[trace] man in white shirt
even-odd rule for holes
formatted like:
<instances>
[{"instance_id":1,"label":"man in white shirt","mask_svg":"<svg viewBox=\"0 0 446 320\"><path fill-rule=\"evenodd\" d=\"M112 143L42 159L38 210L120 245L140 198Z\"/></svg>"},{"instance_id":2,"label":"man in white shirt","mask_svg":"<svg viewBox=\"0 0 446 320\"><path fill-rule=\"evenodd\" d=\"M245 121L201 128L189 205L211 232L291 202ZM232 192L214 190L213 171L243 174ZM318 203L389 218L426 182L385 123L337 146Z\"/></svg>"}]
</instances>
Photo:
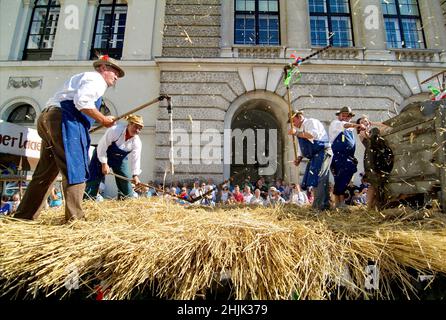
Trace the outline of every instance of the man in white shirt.
<instances>
[{"instance_id":1,"label":"man in white shirt","mask_svg":"<svg viewBox=\"0 0 446 320\"><path fill-rule=\"evenodd\" d=\"M313 208L320 210L326 210L330 209L328 188L329 180L329 167L332 154L327 133L323 125L319 120L311 118L305 118L302 111L298 111L292 115L294 130L289 130L288 134L297 136L299 143L299 153L301 154L295 162L295 165L298 166L304 157L309 159L301 185L302 189L306 190L310 187L315 188L315 198L313 202Z\"/></svg>"},{"instance_id":2,"label":"man in white shirt","mask_svg":"<svg viewBox=\"0 0 446 320\"><path fill-rule=\"evenodd\" d=\"M100 183L110 171L110 167L116 174L132 179L136 186L140 183L139 176L141 172L140 168L142 143L138 135L144 126L142 117L135 115L131 115L126 118L128 122L127 126L119 124L108 129L100 140L93 154L89 167L90 176L87 182L85 198L90 198L94 199L97 195ZM115 178L118 189L118 199L133 198L133 188L129 181L117 177ZM130 162L131 172L129 167Z\"/></svg>"},{"instance_id":3,"label":"man in white shirt","mask_svg":"<svg viewBox=\"0 0 446 320\"><path fill-rule=\"evenodd\" d=\"M333 153L333 159L331 165L331 169L335 183L333 192L335 196L336 207L345 206L345 199L344 195L348 185L357 169L357 165L358 161L355 157L356 140L355 139L354 128L365 129L365 126L361 124L350 123L350 121L354 115L350 107L343 107L335 114L338 118L332 121L329 127L329 135Z\"/></svg>"},{"instance_id":4,"label":"man in white shirt","mask_svg":"<svg viewBox=\"0 0 446 320\"><path fill-rule=\"evenodd\" d=\"M67 221L75 219L82 219L84 215L81 205L86 181L88 177L88 151L90 143L89 129L95 120L106 127L111 127L115 120L113 116L105 116L99 112L102 97L108 87L115 85L118 79L125 75L124 71L119 67L116 61L106 56L102 56L92 64L96 71L77 74L66 81L63 86L48 102L45 108L40 115L37 122L37 129L42 141L40 159L33 176L15 216L16 218L32 220L37 218L41 207L46 201L49 190L60 171L63 178L63 189L65 201L65 217Z\"/></svg>"},{"instance_id":5,"label":"man in white shirt","mask_svg":"<svg viewBox=\"0 0 446 320\"><path fill-rule=\"evenodd\" d=\"M250 204L253 205L259 205L263 206L265 201L262 197L261 194L261 190L259 189L255 189L254 194L254 195L251 199Z\"/></svg>"}]
</instances>

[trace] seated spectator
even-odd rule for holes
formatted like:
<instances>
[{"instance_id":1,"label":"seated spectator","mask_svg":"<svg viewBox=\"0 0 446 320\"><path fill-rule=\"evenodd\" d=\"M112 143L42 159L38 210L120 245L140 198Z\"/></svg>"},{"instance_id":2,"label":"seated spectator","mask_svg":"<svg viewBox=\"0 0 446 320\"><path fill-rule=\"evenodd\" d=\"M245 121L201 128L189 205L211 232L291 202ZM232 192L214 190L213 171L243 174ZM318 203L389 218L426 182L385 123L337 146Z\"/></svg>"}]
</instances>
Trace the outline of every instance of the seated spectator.
<instances>
[{"instance_id":1,"label":"seated spectator","mask_svg":"<svg viewBox=\"0 0 446 320\"><path fill-rule=\"evenodd\" d=\"M312 205L314 200L314 192L313 187L308 187L307 192L307 197L310 204Z\"/></svg>"},{"instance_id":2,"label":"seated spectator","mask_svg":"<svg viewBox=\"0 0 446 320\"><path fill-rule=\"evenodd\" d=\"M2 195L0 207L0 215L9 215L12 211L12 206L9 202L9 197L5 195Z\"/></svg>"},{"instance_id":3,"label":"seated spectator","mask_svg":"<svg viewBox=\"0 0 446 320\"><path fill-rule=\"evenodd\" d=\"M355 189L357 190L354 190L354 195L352 197L351 201L351 205L356 206L360 206L365 204L363 198L360 194L359 190Z\"/></svg>"},{"instance_id":4,"label":"seated spectator","mask_svg":"<svg viewBox=\"0 0 446 320\"><path fill-rule=\"evenodd\" d=\"M360 191L360 195L362 199L364 204L367 204L367 200L368 188L366 188L368 187L364 188Z\"/></svg>"},{"instance_id":5,"label":"seated spectator","mask_svg":"<svg viewBox=\"0 0 446 320\"><path fill-rule=\"evenodd\" d=\"M274 187L270 187L270 195L268 196L267 205L276 206L285 204L285 200L281 197L280 192Z\"/></svg>"},{"instance_id":6,"label":"seated spectator","mask_svg":"<svg viewBox=\"0 0 446 320\"><path fill-rule=\"evenodd\" d=\"M228 204L229 203L231 198L232 198L232 194L230 193L229 188L227 185L224 185L222 190L221 193L220 198L220 202L224 204Z\"/></svg>"},{"instance_id":7,"label":"seated spectator","mask_svg":"<svg viewBox=\"0 0 446 320\"><path fill-rule=\"evenodd\" d=\"M252 198L253 198L253 194L251 193L251 189L249 185L245 185L244 190L243 196L244 198L244 203L250 204L248 203L250 203Z\"/></svg>"},{"instance_id":8,"label":"seated spectator","mask_svg":"<svg viewBox=\"0 0 446 320\"><path fill-rule=\"evenodd\" d=\"M12 209L11 213L14 213L17 209L20 203L20 200L19 193L14 193L12 197L11 198L10 204L12 205Z\"/></svg>"},{"instance_id":9,"label":"seated spectator","mask_svg":"<svg viewBox=\"0 0 446 320\"><path fill-rule=\"evenodd\" d=\"M264 204L264 199L262 198L260 189L255 189L254 194L254 195L251 199L250 204L253 205L259 205L263 206Z\"/></svg>"},{"instance_id":10,"label":"seated spectator","mask_svg":"<svg viewBox=\"0 0 446 320\"><path fill-rule=\"evenodd\" d=\"M184 185L181 189L181 193L180 191L179 196L180 197L183 199L184 199L188 200L189 198L187 191L187 189Z\"/></svg>"},{"instance_id":11,"label":"seated spectator","mask_svg":"<svg viewBox=\"0 0 446 320\"><path fill-rule=\"evenodd\" d=\"M233 198L236 203L242 203L244 202L244 198L242 192L241 194L239 185L235 185L234 189Z\"/></svg>"},{"instance_id":12,"label":"seated spectator","mask_svg":"<svg viewBox=\"0 0 446 320\"><path fill-rule=\"evenodd\" d=\"M355 185L353 180L351 180L348 185L346 191L345 200L345 204L350 206L352 198L354 196L354 192L355 190L359 190L359 187ZM348 192L349 197L347 197L347 190Z\"/></svg>"},{"instance_id":13,"label":"seated spectator","mask_svg":"<svg viewBox=\"0 0 446 320\"><path fill-rule=\"evenodd\" d=\"M53 186L53 187L51 190L49 198L49 207L52 208L56 208L62 206L63 202L62 201L62 195L61 191L57 188Z\"/></svg>"},{"instance_id":14,"label":"seated spectator","mask_svg":"<svg viewBox=\"0 0 446 320\"><path fill-rule=\"evenodd\" d=\"M289 203L298 205L299 206L305 206L310 204L306 193L301 190L300 185L296 184L292 184L293 187L291 197Z\"/></svg>"},{"instance_id":15,"label":"seated spectator","mask_svg":"<svg viewBox=\"0 0 446 320\"><path fill-rule=\"evenodd\" d=\"M192 200L196 198L201 196L203 194L203 190L201 189L199 181L195 181L193 184L193 187L189 194L190 199Z\"/></svg>"},{"instance_id":16,"label":"seated spectator","mask_svg":"<svg viewBox=\"0 0 446 320\"><path fill-rule=\"evenodd\" d=\"M264 183L264 178L262 177L257 180L256 187L254 188L259 189L260 189L261 193L261 197L262 196L264 200L266 200L268 195L268 188Z\"/></svg>"}]
</instances>

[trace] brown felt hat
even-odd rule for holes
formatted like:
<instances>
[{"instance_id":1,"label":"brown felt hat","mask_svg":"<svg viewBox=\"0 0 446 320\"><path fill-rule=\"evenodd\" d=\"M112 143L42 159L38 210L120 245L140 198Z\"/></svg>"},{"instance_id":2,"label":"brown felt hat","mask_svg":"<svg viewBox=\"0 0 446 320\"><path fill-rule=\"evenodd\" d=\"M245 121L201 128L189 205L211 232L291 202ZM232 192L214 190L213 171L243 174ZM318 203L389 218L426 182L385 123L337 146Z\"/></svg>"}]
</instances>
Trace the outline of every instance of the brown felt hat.
<instances>
[{"instance_id":1,"label":"brown felt hat","mask_svg":"<svg viewBox=\"0 0 446 320\"><path fill-rule=\"evenodd\" d=\"M342 113L349 113L350 116L353 117L356 115L353 113L351 108L346 106L342 107L336 114L337 116Z\"/></svg>"},{"instance_id":2,"label":"brown felt hat","mask_svg":"<svg viewBox=\"0 0 446 320\"><path fill-rule=\"evenodd\" d=\"M102 65L105 65L111 67L116 70L118 71L118 77L121 78L125 76L125 74L124 70L120 67L115 59L111 58L107 55L102 55L97 58L99 59L95 61L94 60L93 65L95 69Z\"/></svg>"}]
</instances>

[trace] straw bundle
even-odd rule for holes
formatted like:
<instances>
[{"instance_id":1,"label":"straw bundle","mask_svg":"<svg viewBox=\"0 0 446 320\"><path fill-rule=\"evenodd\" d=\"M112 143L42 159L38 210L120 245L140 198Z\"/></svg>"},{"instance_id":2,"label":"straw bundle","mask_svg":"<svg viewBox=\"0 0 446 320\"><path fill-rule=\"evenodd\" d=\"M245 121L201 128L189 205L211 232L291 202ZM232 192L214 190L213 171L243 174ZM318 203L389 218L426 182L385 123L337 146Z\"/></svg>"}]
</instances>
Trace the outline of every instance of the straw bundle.
<instances>
[{"instance_id":1,"label":"straw bundle","mask_svg":"<svg viewBox=\"0 0 446 320\"><path fill-rule=\"evenodd\" d=\"M44 295L66 298L81 290L85 296L94 295L96 286L100 285L108 299L131 299L141 297L155 297L173 299L194 299L206 296L223 278L230 278L232 296L237 299L333 299L342 290L343 297L353 299L383 298L394 299L393 284L397 284L408 298L415 294L411 269L423 273L446 273L446 220L444 215L427 212L429 216L413 219L414 212L398 211L398 215L368 212L360 209L318 214L310 210L291 206L280 208L186 208L159 200L142 199L125 201L87 202L84 207L88 221L77 221L67 225L62 223L63 212L59 210L44 211L37 222L25 222L7 218L0 219L0 295L34 298ZM380 268L379 290L371 291L365 289L365 268L371 260Z\"/></svg>"}]
</instances>

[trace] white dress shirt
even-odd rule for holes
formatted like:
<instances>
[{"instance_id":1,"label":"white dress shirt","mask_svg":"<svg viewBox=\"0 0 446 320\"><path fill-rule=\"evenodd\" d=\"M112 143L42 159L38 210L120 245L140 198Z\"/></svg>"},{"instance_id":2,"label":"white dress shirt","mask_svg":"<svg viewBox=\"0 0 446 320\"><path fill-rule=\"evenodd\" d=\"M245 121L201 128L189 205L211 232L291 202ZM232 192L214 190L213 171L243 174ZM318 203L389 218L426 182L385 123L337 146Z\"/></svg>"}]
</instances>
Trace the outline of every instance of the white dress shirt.
<instances>
[{"instance_id":1,"label":"white dress shirt","mask_svg":"<svg viewBox=\"0 0 446 320\"><path fill-rule=\"evenodd\" d=\"M305 118L301 127L301 129L305 132L310 133L313 137L314 140L322 141L327 142L329 141L327 133L323 125L319 120L311 118Z\"/></svg>"},{"instance_id":2,"label":"white dress shirt","mask_svg":"<svg viewBox=\"0 0 446 320\"><path fill-rule=\"evenodd\" d=\"M329 142L329 138L325 129L323 125L319 120L311 118L304 118L301 128L296 128L297 132L296 135L300 132L305 132L310 133L313 137L313 139L309 140L307 140L314 144L314 140L325 142L326 142L326 147L330 146ZM302 155L300 148L300 146L298 152L299 156L303 156Z\"/></svg>"},{"instance_id":3,"label":"white dress shirt","mask_svg":"<svg viewBox=\"0 0 446 320\"><path fill-rule=\"evenodd\" d=\"M127 126L122 124L118 124L106 130L105 134L103 135L98 144L97 148L97 152L98 158L101 163L107 163L107 150L110 145L114 142L116 143L117 147L124 151L131 151L129 155L128 154L130 164L132 169L132 175L138 175L141 173L140 164L142 145L141 141L138 135L135 136L125 141L125 134Z\"/></svg>"},{"instance_id":4,"label":"white dress shirt","mask_svg":"<svg viewBox=\"0 0 446 320\"><path fill-rule=\"evenodd\" d=\"M60 107L60 102L67 100L72 100L78 110L85 109L96 109L95 103L99 98L103 96L107 88L107 84L101 74L95 71L93 72L87 72L74 75L64 83L63 87L46 103L46 107L51 106L56 106Z\"/></svg>"},{"instance_id":5,"label":"white dress shirt","mask_svg":"<svg viewBox=\"0 0 446 320\"><path fill-rule=\"evenodd\" d=\"M329 130L330 143L334 143L332 142L337 138L340 133L345 131L346 130L354 130L354 128L345 128L344 125L348 123L348 122L335 119L330 123Z\"/></svg>"}]
</instances>

